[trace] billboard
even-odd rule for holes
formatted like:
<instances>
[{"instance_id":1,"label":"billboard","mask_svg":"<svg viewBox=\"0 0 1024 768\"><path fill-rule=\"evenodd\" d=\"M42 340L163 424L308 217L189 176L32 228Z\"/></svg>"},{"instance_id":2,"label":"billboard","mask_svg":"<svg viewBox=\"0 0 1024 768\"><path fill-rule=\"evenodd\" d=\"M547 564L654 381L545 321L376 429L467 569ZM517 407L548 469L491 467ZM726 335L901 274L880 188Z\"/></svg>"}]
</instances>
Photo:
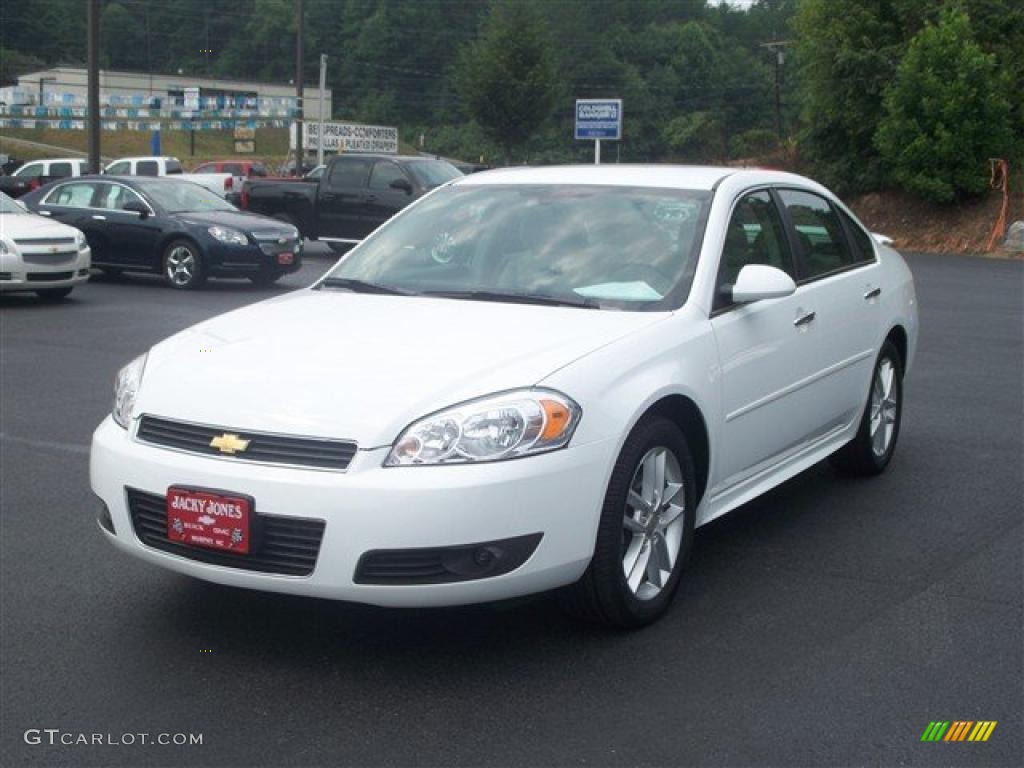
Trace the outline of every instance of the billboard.
<instances>
[{"instance_id":1,"label":"billboard","mask_svg":"<svg viewBox=\"0 0 1024 768\"><path fill-rule=\"evenodd\" d=\"M378 126L338 122L324 122L323 150L327 151L359 153L357 152L398 154L398 131L397 127ZM303 145L306 150L317 150L319 146L319 124L314 121L308 121L303 124ZM295 124L292 123L290 133L291 145L295 143Z\"/></svg>"}]
</instances>

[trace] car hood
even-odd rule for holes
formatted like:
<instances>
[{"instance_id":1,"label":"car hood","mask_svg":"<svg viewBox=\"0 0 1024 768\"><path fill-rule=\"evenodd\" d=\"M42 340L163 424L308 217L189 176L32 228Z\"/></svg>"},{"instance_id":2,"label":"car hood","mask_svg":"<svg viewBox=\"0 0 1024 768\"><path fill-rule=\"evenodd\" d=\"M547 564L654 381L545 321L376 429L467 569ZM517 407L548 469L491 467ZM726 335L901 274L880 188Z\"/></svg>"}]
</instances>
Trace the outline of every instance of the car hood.
<instances>
[{"instance_id":1,"label":"car hood","mask_svg":"<svg viewBox=\"0 0 1024 768\"><path fill-rule=\"evenodd\" d=\"M77 234L78 230L72 227L42 216L27 213L23 214L0 214L0 236L11 239L51 237L73 237Z\"/></svg>"},{"instance_id":2,"label":"car hood","mask_svg":"<svg viewBox=\"0 0 1024 768\"><path fill-rule=\"evenodd\" d=\"M295 232L293 227L270 218L251 213L239 211L205 211L203 212L184 212L177 215L183 222L207 227L215 225L237 229L247 233L259 232L264 233L268 236L290 236Z\"/></svg>"},{"instance_id":3,"label":"car hood","mask_svg":"<svg viewBox=\"0 0 1024 768\"><path fill-rule=\"evenodd\" d=\"M596 349L666 317L663 313L622 312L429 298L356 294L347 292L304 290L222 315L169 338L150 351L135 412L235 429L355 440L362 449L389 445L412 420L450 405L493 392L534 385L549 374Z\"/></svg>"}]
</instances>

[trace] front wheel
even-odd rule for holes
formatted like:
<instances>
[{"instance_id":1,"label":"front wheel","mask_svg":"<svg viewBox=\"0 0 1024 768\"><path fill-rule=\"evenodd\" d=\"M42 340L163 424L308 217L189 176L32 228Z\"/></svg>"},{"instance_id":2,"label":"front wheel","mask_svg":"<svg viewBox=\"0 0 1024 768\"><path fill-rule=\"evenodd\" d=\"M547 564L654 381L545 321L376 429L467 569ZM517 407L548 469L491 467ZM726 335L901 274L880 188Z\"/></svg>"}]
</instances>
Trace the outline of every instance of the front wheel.
<instances>
[{"instance_id":1,"label":"front wheel","mask_svg":"<svg viewBox=\"0 0 1024 768\"><path fill-rule=\"evenodd\" d=\"M857 434L854 439L830 457L830 461L836 469L846 474L867 476L880 474L888 465L894 453L901 423L903 396L903 367L901 357L893 344L886 340L876 361L867 401Z\"/></svg>"},{"instance_id":2,"label":"front wheel","mask_svg":"<svg viewBox=\"0 0 1024 768\"><path fill-rule=\"evenodd\" d=\"M170 243L165 250L163 260L163 277L172 288L187 290L199 288L205 281L206 277L202 258L197 247L194 243L184 240L177 240Z\"/></svg>"},{"instance_id":3,"label":"front wheel","mask_svg":"<svg viewBox=\"0 0 1024 768\"><path fill-rule=\"evenodd\" d=\"M561 597L566 611L579 618L617 628L637 628L654 621L665 613L679 585L682 571L692 546L696 506L694 466L685 436L675 423L662 417L653 417L640 422L629 435L613 470L603 505L593 558L580 581L562 590Z\"/></svg>"}]
</instances>

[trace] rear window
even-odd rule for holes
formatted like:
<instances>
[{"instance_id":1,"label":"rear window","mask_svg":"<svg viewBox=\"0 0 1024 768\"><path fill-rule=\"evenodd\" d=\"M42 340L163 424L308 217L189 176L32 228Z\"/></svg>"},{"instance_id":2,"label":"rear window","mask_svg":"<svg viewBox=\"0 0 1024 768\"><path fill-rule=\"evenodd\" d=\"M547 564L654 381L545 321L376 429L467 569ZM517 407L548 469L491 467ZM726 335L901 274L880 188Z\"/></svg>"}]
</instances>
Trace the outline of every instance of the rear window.
<instances>
[{"instance_id":1,"label":"rear window","mask_svg":"<svg viewBox=\"0 0 1024 768\"><path fill-rule=\"evenodd\" d=\"M159 165L157 161L148 160L150 161L140 161L137 163L136 170L137 175L148 176L159 176Z\"/></svg>"},{"instance_id":2,"label":"rear window","mask_svg":"<svg viewBox=\"0 0 1024 768\"><path fill-rule=\"evenodd\" d=\"M181 163L177 160L173 159L166 162L166 171L167 175L182 174L183 170Z\"/></svg>"}]
</instances>

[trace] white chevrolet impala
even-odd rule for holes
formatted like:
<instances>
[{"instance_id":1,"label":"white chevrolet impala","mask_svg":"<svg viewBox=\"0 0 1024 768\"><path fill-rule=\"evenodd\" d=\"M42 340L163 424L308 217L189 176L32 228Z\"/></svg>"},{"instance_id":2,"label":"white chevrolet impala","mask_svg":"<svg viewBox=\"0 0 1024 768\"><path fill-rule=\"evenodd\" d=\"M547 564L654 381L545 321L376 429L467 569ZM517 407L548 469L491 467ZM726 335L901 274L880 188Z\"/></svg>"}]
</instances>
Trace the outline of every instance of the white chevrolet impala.
<instances>
[{"instance_id":1,"label":"white chevrolet impala","mask_svg":"<svg viewBox=\"0 0 1024 768\"><path fill-rule=\"evenodd\" d=\"M914 282L901 256L870 234L831 192L804 177L769 171L667 166L589 166L507 169L460 178L411 205L355 248L316 285L203 322L160 343L118 373L113 412L95 431L91 456L91 486L102 501L99 526L115 545L151 563L222 584L392 606L435 606L489 601L559 588L569 610L600 623L634 628L662 615L677 589L696 528L828 457L840 471L875 475L888 466L899 434L904 377L914 357L918 327Z\"/></svg>"}]
</instances>

